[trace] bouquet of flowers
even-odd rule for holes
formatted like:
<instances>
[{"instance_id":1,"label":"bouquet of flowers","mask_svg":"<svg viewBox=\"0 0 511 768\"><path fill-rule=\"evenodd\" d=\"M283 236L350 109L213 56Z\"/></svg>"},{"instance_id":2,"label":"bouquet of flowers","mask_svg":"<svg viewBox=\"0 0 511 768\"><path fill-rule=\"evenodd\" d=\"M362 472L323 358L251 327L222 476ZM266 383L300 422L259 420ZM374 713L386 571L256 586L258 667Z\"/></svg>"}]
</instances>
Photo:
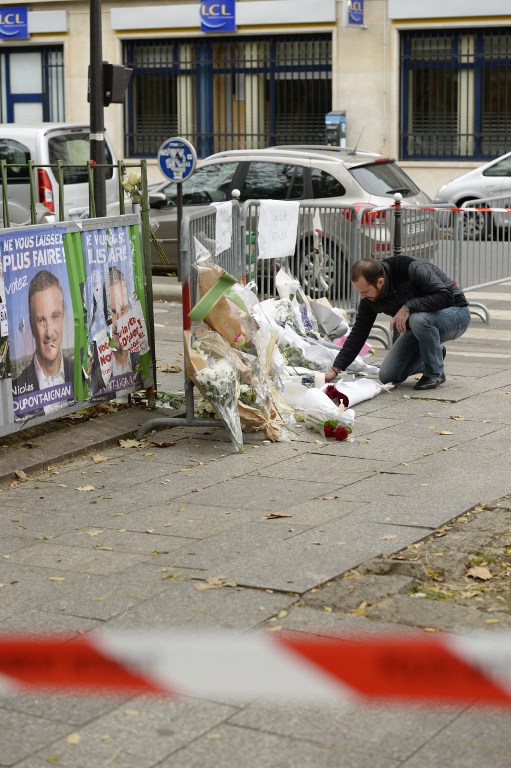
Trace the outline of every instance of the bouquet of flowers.
<instances>
[{"instance_id":1,"label":"bouquet of flowers","mask_svg":"<svg viewBox=\"0 0 511 768\"><path fill-rule=\"evenodd\" d=\"M139 171L133 171L128 174L122 183L123 188L130 198L133 205L139 205L141 202L141 175Z\"/></svg>"},{"instance_id":2,"label":"bouquet of flowers","mask_svg":"<svg viewBox=\"0 0 511 768\"><path fill-rule=\"evenodd\" d=\"M235 368L227 359L215 359L210 357L206 366L196 372L196 382L204 396L210 401L219 417L224 421L237 452L243 452L243 442L241 426L237 408L237 403L240 391L240 387Z\"/></svg>"}]
</instances>

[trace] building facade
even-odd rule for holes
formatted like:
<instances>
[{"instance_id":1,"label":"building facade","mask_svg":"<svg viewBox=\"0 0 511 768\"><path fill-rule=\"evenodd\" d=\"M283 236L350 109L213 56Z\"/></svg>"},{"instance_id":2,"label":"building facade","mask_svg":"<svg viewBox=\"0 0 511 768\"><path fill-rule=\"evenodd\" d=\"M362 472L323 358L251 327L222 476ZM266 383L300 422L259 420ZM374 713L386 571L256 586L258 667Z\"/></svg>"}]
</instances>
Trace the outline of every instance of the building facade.
<instances>
[{"instance_id":1,"label":"building facade","mask_svg":"<svg viewBox=\"0 0 511 768\"><path fill-rule=\"evenodd\" d=\"M397 157L417 183L433 196L441 183L511 148L511 8L508 0L428 0L238 0L159 2L152 0L102 0L102 59L134 70L124 104L105 107L105 124L120 157L149 158L151 180L160 180L156 157L161 142L178 134L195 144L199 158L221 150L281 144L325 143L327 113L345 113L347 144ZM27 6L0 5L0 122L89 121L87 97L90 7L86 0L34 0Z\"/></svg>"}]
</instances>

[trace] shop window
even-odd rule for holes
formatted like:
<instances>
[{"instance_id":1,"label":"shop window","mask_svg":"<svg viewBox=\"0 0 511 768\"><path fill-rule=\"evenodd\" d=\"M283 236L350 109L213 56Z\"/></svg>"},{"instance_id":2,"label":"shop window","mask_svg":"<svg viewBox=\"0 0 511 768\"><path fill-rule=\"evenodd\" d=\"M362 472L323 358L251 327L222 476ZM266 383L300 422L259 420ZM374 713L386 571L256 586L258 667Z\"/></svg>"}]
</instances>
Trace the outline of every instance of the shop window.
<instances>
[{"instance_id":1,"label":"shop window","mask_svg":"<svg viewBox=\"0 0 511 768\"><path fill-rule=\"evenodd\" d=\"M508 151L511 143L511 29L464 30L403 32L401 37L402 57L401 81L402 103L400 132L401 156L406 159L490 159Z\"/></svg>"}]
</instances>

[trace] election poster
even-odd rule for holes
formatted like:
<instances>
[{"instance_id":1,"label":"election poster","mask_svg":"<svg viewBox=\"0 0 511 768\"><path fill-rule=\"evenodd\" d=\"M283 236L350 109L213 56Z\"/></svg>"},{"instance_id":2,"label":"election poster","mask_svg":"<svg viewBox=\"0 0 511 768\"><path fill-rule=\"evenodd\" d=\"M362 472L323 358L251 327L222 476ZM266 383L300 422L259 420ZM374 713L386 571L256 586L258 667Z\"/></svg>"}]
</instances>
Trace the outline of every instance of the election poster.
<instances>
[{"instance_id":1,"label":"election poster","mask_svg":"<svg viewBox=\"0 0 511 768\"><path fill-rule=\"evenodd\" d=\"M5 293L2 261L0 258L0 380L8 378L10 375L10 367L9 346L8 331L7 314L5 300Z\"/></svg>"},{"instance_id":2,"label":"election poster","mask_svg":"<svg viewBox=\"0 0 511 768\"><path fill-rule=\"evenodd\" d=\"M32 227L15 232L7 230L0 235L0 250L2 265L6 315L4 328L8 328L14 420L18 421L53 413L74 402L74 322L63 241L65 229L58 227Z\"/></svg>"},{"instance_id":3,"label":"election poster","mask_svg":"<svg viewBox=\"0 0 511 768\"><path fill-rule=\"evenodd\" d=\"M134 262L133 244L128 226L113 226L103 229L96 229L82 232L82 245L85 268L85 297L88 350L88 368L89 394L93 402L122 397L142 387L141 357L149 351L147 330L142 307L137 295Z\"/></svg>"}]
</instances>

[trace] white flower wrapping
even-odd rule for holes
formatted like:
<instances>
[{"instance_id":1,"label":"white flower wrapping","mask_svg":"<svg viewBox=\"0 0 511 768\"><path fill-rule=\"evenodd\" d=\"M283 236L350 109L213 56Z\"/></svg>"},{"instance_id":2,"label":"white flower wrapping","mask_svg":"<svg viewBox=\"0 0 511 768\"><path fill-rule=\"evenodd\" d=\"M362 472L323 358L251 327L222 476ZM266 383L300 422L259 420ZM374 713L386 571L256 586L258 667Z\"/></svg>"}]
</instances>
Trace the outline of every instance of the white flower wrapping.
<instances>
[{"instance_id":1,"label":"white flower wrapping","mask_svg":"<svg viewBox=\"0 0 511 768\"><path fill-rule=\"evenodd\" d=\"M208 365L195 373L197 382L200 386L204 395L213 405L218 415L224 422L230 434L232 441L238 452L243 452L243 441L241 425L237 407L237 402L240 395L240 385L233 366L226 360L209 358Z\"/></svg>"},{"instance_id":2,"label":"white flower wrapping","mask_svg":"<svg viewBox=\"0 0 511 768\"><path fill-rule=\"evenodd\" d=\"M197 379L203 389L205 395L212 400L218 405L225 405L231 403L235 404L238 399L240 390L240 386L235 373L231 365L226 360L217 360L210 363L209 367L205 367L197 373Z\"/></svg>"}]
</instances>

